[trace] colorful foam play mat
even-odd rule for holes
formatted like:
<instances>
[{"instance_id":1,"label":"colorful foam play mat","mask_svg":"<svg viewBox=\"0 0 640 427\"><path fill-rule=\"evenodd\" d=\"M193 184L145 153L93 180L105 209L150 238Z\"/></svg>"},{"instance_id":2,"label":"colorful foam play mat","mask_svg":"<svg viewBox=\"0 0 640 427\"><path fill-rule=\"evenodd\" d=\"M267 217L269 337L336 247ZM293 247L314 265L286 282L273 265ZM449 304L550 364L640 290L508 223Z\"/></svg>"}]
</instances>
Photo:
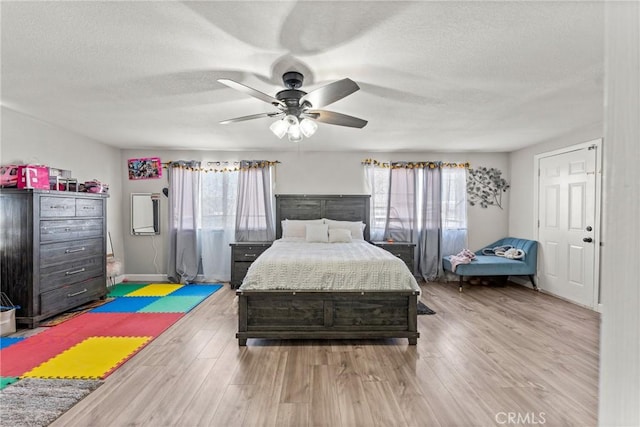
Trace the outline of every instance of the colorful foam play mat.
<instances>
[{"instance_id":1,"label":"colorful foam play mat","mask_svg":"<svg viewBox=\"0 0 640 427\"><path fill-rule=\"evenodd\" d=\"M121 283L111 288L106 302L79 315L26 338L0 337L0 390L23 378L91 380L105 379L111 373L196 306L221 288L222 284Z\"/></svg>"}]
</instances>

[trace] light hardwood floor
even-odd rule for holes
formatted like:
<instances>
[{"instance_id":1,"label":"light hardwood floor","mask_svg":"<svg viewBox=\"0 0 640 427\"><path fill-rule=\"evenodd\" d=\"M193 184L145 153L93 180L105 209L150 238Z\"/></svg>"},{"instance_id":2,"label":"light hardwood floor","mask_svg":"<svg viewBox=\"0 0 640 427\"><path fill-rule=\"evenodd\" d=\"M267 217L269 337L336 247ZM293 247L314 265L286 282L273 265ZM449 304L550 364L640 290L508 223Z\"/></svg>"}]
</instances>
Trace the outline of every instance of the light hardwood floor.
<instances>
[{"instance_id":1,"label":"light hardwood floor","mask_svg":"<svg viewBox=\"0 0 640 427\"><path fill-rule=\"evenodd\" d=\"M248 347L239 347L234 336L237 325L235 295L227 286L210 297L106 379L106 383L54 422L52 426L257 426L483 426L498 425L597 426L599 314L514 284L501 288L474 286L458 294L457 284L423 284L422 300L438 314L418 316L420 336L417 346L409 346L406 339L374 341L284 341L248 340Z\"/></svg>"}]
</instances>

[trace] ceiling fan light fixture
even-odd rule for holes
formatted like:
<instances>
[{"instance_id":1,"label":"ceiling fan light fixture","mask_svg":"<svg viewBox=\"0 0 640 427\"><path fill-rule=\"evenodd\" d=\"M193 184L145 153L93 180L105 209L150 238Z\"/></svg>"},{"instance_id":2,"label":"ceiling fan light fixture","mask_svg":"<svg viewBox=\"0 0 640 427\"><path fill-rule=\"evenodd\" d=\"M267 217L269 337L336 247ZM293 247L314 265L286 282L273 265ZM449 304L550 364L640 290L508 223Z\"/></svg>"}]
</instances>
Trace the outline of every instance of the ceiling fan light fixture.
<instances>
[{"instance_id":1,"label":"ceiling fan light fixture","mask_svg":"<svg viewBox=\"0 0 640 427\"><path fill-rule=\"evenodd\" d=\"M288 138L290 142L301 142L303 138L300 126L297 124L293 125L290 125L287 132L288 134Z\"/></svg>"},{"instance_id":2,"label":"ceiling fan light fixture","mask_svg":"<svg viewBox=\"0 0 640 427\"><path fill-rule=\"evenodd\" d=\"M289 127L289 125L283 118L282 120L278 120L270 125L270 129L278 138L282 139L287 132Z\"/></svg>"},{"instance_id":3,"label":"ceiling fan light fixture","mask_svg":"<svg viewBox=\"0 0 640 427\"><path fill-rule=\"evenodd\" d=\"M290 115L285 116L284 121L290 126L298 125L299 124L299 120L298 119L295 115L289 114Z\"/></svg>"},{"instance_id":4,"label":"ceiling fan light fixture","mask_svg":"<svg viewBox=\"0 0 640 427\"><path fill-rule=\"evenodd\" d=\"M318 126L313 120L307 119L302 119L300 122L300 129L303 135L308 138L312 136L316 131L318 127Z\"/></svg>"}]
</instances>

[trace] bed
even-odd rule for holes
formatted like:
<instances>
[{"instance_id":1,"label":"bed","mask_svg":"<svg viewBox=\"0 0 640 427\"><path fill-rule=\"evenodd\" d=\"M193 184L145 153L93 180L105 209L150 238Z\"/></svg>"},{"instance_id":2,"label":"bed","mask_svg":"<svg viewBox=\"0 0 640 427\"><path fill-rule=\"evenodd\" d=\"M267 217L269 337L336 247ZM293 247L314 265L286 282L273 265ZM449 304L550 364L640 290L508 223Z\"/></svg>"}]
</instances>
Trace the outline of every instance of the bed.
<instances>
[{"instance_id":1,"label":"bed","mask_svg":"<svg viewBox=\"0 0 640 427\"><path fill-rule=\"evenodd\" d=\"M240 346L246 346L248 338L277 339L362 339L407 338L410 345L415 345L419 336L417 329L417 305L420 289L405 264L389 253L369 243L369 195L276 195L276 241L251 266L242 284L237 291L238 301L238 331L236 335ZM306 243L303 239L283 238L282 220L309 220L326 218L338 221L360 221L366 224L363 234L364 241L349 243ZM307 255L309 245L314 245L311 254Z\"/></svg>"}]
</instances>

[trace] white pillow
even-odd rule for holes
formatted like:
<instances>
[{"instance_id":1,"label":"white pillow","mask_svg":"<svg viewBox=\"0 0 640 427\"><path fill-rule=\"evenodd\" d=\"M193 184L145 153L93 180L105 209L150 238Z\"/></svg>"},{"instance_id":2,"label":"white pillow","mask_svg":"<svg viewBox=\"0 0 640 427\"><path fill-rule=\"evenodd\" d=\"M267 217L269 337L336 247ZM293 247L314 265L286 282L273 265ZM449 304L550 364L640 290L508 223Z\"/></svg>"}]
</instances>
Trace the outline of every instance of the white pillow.
<instances>
[{"instance_id":1,"label":"white pillow","mask_svg":"<svg viewBox=\"0 0 640 427\"><path fill-rule=\"evenodd\" d=\"M306 234L306 224L324 224L324 219L308 220L290 220L286 219L281 221L282 229L282 237L285 238L296 237L305 238Z\"/></svg>"},{"instance_id":2,"label":"white pillow","mask_svg":"<svg viewBox=\"0 0 640 427\"><path fill-rule=\"evenodd\" d=\"M328 224L307 224L306 227L306 242L320 242L324 243L328 242Z\"/></svg>"},{"instance_id":3,"label":"white pillow","mask_svg":"<svg viewBox=\"0 0 640 427\"><path fill-rule=\"evenodd\" d=\"M364 230L366 225L359 221L340 221L325 219L325 223L327 223L330 229L347 229L351 232L351 236L353 240L364 240Z\"/></svg>"},{"instance_id":4,"label":"white pillow","mask_svg":"<svg viewBox=\"0 0 640 427\"><path fill-rule=\"evenodd\" d=\"M328 229L329 237L329 243L351 243L352 241L351 231L347 229L334 228L336 229Z\"/></svg>"}]
</instances>

